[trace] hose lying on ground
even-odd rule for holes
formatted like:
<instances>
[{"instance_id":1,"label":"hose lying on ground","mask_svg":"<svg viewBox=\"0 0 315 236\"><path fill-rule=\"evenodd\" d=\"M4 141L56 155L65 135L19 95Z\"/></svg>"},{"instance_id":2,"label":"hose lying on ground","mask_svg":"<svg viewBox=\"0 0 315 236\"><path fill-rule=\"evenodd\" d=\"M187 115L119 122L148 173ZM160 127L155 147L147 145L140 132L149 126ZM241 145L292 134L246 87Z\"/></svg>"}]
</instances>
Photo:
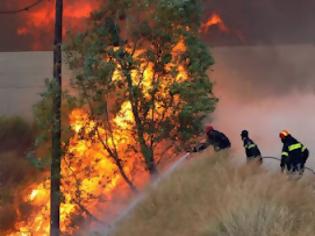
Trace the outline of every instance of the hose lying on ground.
<instances>
[{"instance_id":1,"label":"hose lying on ground","mask_svg":"<svg viewBox=\"0 0 315 236\"><path fill-rule=\"evenodd\" d=\"M273 159L279 161L281 161L281 159L276 157L268 156L266 157L261 157L264 159ZM315 171L311 168L306 166L305 169L311 172L313 172L311 173L315 175Z\"/></svg>"},{"instance_id":2,"label":"hose lying on ground","mask_svg":"<svg viewBox=\"0 0 315 236\"><path fill-rule=\"evenodd\" d=\"M205 149L206 148L208 147L204 147L204 143L202 143L198 145L192 150L194 151L188 151L189 154L185 157L185 158L189 157L190 152L191 153L193 153L201 151ZM271 159L276 160L280 162L281 160L282 159L275 157L271 156L268 156L264 157L261 158L265 159ZM311 172L315 175L315 171L312 168L305 166L305 169Z\"/></svg>"}]
</instances>

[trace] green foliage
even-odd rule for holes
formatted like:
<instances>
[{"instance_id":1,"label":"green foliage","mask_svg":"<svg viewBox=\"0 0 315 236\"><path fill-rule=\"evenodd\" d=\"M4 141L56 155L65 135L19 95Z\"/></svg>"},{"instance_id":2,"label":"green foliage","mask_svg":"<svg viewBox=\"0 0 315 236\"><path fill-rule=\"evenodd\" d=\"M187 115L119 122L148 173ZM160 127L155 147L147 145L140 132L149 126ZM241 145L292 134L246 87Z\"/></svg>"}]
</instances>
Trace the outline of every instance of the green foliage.
<instances>
[{"instance_id":1,"label":"green foliage","mask_svg":"<svg viewBox=\"0 0 315 236\"><path fill-rule=\"evenodd\" d=\"M119 114L122 104L128 102L131 106L131 111L135 122L132 126L134 142L140 145L134 148L143 155L144 160L154 160L153 154L161 142L174 142L174 147L181 147L198 135L202 130L202 120L214 110L217 100L212 93L212 84L208 77L208 70L214 61L207 48L199 38L198 33L200 22L201 6L199 0L139 0L120 0L118 1L110 1L98 11L93 13L91 18L90 27L87 31L71 38L66 47L67 58L70 66L76 73L73 83L77 89L79 96L90 110L92 117L102 123L107 123L106 127L114 125L111 119ZM148 83L145 76L148 70L152 70L152 77ZM180 41L186 47L174 52L174 51ZM180 79L183 67L187 78Z\"/></svg>"},{"instance_id":2,"label":"green foliage","mask_svg":"<svg viewBox=\"0 0 315 236\"><path fill-rule=\"evenodd\" d=\"M201 14L201 8L198 0L159 0L157 4L158 17L157 18L158 21L164 24L169 23L176 23L182 25L190 26L199 27L200 20Z\"/></svg>"},{"instance_id":3,"label":"green foliage","mask_svg":"<svg viewBox=\"0 0 315 236\"><path fill-rule=\"evenodd\" d=\"M34 122L36 136L33 144L33 148L27 154L27 158L32 164L34 166L39 169L45 169L50 166L51 156L51 139L53 116L53 108L52 110L53 102L53 96L56 90L55 84L54 80L50 80L46 79L45 84L46 89L41 95L41 99L38 103L33 106ZM65 90L62 94L62 142L64 145L68 141L72 134L72 131L71 131L67 121L69 112L74 108L80 106L80 101L75 97L71 95Z\"/></svg>"}]
</instances>

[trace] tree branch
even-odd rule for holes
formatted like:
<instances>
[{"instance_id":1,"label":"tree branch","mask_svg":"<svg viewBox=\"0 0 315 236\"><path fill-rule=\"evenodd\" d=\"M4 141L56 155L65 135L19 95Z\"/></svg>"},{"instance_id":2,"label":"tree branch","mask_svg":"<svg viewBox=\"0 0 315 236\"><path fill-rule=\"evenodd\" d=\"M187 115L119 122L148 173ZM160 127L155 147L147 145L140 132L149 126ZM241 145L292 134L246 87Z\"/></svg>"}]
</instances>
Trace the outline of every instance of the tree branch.
<instances>
[{"instance_id":1,"label":"tree branch","mask_svg":"<svg viewBox=\"0 0 315 236\"><path fill-rule=\"evenodd\" d=\"M95 126L94 129L96 132L98 139L102 145L104 149L108 152L109 156L113 159L115 163L118 168L119 172L125 181L133 192L138 192L137 188L136 187L128 177L124 170L119 157L117 150L115 148L113 152L110 147L106 144L101 136L99 130L99 126L97 121ZM80 83L83 93L89 107L92 119L96 120L95 116L94 115L93 107L91 102L89 99L90 96L88 94L84 85L85 84ZM111 135L111 136L113 140L113 135Z\"/></svg>"}]
</instances>

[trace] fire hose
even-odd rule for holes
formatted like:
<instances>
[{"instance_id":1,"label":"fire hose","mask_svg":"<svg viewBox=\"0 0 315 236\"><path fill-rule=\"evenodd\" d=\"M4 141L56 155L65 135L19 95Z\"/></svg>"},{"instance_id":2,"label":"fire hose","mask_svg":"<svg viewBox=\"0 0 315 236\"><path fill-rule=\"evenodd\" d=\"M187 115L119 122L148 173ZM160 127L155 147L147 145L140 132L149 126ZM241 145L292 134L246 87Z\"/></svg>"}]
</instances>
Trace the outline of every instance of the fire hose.
<instances>
[{"instance_id":1,"label":"fire hose","mask_svg":"<svg viewBox=\"0 0 315 236\"><path fill-rule=\"evenodd\" d=\"M261 158L265 159L271 159L276 160L280 162L281 160L282 159L275 157L271 156L268 156L264 157ZM306 170L310 171L314 176L315 174L315 172L312 168L305 166L305 170ZM186 155L184 155L184 158L188 158L190 153L186 153ZM203 150L203 148L200 149Z\"/></svg>"},{"instance_id":2,"label":"fire hose","mask_svg":"<svg viewBox=\"0 0 315 236\"><path fill-rule=\"evenodd\" d=\"M279 161L281 161L281 159L276 157L268 156L266 157L261 157L264 159L271 159ZM306 166L305 169L309 171L313 174L315 175L315 171L311 168Z\"/></svg>"}]
</instances>

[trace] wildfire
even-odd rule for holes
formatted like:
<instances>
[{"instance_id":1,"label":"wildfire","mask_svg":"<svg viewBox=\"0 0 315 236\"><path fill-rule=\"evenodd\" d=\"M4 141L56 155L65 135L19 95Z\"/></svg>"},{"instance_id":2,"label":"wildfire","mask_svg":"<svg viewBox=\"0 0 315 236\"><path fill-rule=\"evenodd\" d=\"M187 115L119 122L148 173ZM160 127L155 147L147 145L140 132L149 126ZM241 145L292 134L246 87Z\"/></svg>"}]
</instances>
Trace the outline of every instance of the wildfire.
<instances>
[{"instance_id":1,"label":"wildfire","mask_svg":"<svg viewBox=\"0 0 315 236\"><path fill-rule=\"evenodd\" d=\"M68 235L72 235L78 230L81 223L89 220L91 215L97 219L102 219L103 216L110 213L109 206L116 195L123 195L126 197L130 191L127 187L115 163L104 148L104 142L111 148L115 147L120 155L124 164L124 170L126 174L132 181L144 183L149 177L143 167L142 162L135 152L128 154L129 147L137 145L131 128L134 126L134 119L130 102L125 102L121 104L120 110L112 120L113 130L110 136L104 127L91 117L87 110L82 108L74 109L69 116L69 124L73 134L66 149L67 151L62 162L62 183L61 230ZM32 210L26 220L22 220L16 223L15 227L18 232L11 232L10 236L30 235L35 236L49 235L50 182L48 178L44 178L43 180L26 188L23 201L30 205ZM171 53L173 58L165 67L165 71L172 71L177 70L177 75L172 74L163 78L162 90L166 92L168 87L172 80L182 81L188 79L188 74L183 64L179 63L181 54L185 53L187 49L185 43L184 39L180 39L174 46ZM141 83L144 94L149 94L148 92L152 87L155 73L153 63L143 61L140 67L139 71L135 70L131 73L133 82L138 84ZM113 80L122 80L122 73L117 65ZM144 50L139 50L133 55L140 58ZM165 92L161 92L157 96L165 96ZM157 110L161 109L157 101ZM156 116L162 115L156 112Z\"/></svg>"},{"instance_id":2,"label":"wildfire","mask_svg":"<svg viewBox=\"0 0 315 236\"><path fill-rule=\"evenodd\" d=\"M20 24L16 31L16 35L32 35L34 43L31 47L35 50L39 50L43 48L49 44L43 40L46 36L48 41L51 37L51 32L53 31L54 19L54 1L43 1L45 2L33 9L26 14L21 15ZM72 30L82 29L82 27L84 24L84 20L89 17L90 13L98 6L100 0L92 0L88 1L82 0L71 0L65 2L64 7L64 20L65 24L64 29L64 33L71 29ZM16 4L23 6L26 4L25 1L20 1Z\"/></svg>"},{"instance_id":3,"label":"wildfire","mask_svg":"<svg viewBox=\"0 0 315 236\"><path fill-rule=\"evenodd\" d=\"M48 45L47 41L51 38L51 34L53 30L52 26L54 25L54 1L49 1L33 9L26 14L21 16L20 24L16 30L16 34L21 36L30 35L33 37L33 42L32 49L37 50L43 49L47 45ZM84 26L84 20L89 17L90 13L98 7L100 3L100 0L92 0L88 1L84 0L68 0L64 5L64 33L69 30L73 30L82 29L82 26ZM217 26L221 31L226 33L231 32L230 28L226 26L226 25L222 18L219 14L214 12L200 28L201 32L208 32L210 27ZM24 7L25 2L21 0L19 4ZM241 39L241 34L237 32L237 36Z\"/></svg>"},{"instance_id":4,"label":"wildfire","mask_svg":"<svg viewBox=\"0 0 315 236\"><path fill-rule=\"evenodd\" d=\"M122 179L118 172L115 164L109 159L100 142L92 143L89 137L80 135L81 128L86 127L89 129L95 125L95 122L87 119L88 115L84 110L76 109L70 114L71 128L75 131L75 135L70 139L70 146L62 164L62 172L63 180L62 184L63 198L63 203L61 206L61 223L62 221L61 231L71 234L79 227L69 227L73 225L73 219L83 208L89 212L93 212L94 215L98 215L100 207L104 209L106 202L111 200L111 195L114 190L122 184ZM9 234L13 236L28 235L36 236L49 235L49 204L50 200L49 179L39 184L31 187L24 200L30 203L34 210L29 217L27 222L17 222L16 227L20 232ZM128 174L128 170L132 170L133 160L130 160L128 164L129 168L125 168Z\"/></svg>"},{"instance_id":5,"label":"wildfire","mask_svg":"<svg viewBox=\"0 0 315 236\"><path fill-rule=\"evenodd\" d=\"M221 31L226 33L229 32L230 32L230 30L225 24L220 15L216 13L213 13L209 19L206 22L202 24L201 28L201 32L208 32L209 28L212 26L218 26Z\"/></svg>"}]
</instances>

